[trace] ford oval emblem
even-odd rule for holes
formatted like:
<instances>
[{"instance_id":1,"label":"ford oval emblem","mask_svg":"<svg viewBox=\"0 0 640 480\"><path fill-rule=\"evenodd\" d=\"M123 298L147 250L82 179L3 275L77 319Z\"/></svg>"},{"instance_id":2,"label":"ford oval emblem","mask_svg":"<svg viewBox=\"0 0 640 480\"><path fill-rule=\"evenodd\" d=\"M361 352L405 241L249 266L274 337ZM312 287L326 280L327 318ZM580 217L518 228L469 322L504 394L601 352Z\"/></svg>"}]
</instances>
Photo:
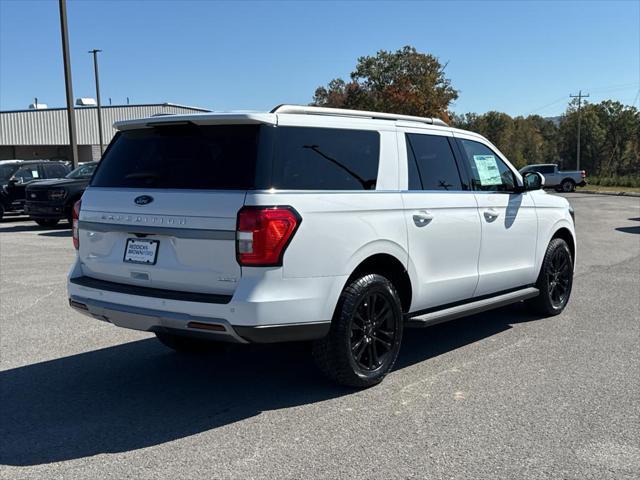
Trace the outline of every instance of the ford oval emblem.
<instances>
[{"instance_id":1,"label":"ford oval emblem","mask_svg":"<svg viewBox=\"0 0 640 480\"><path fill-rule=\"evenodd\" d=\"M148 195L143 195L135 198L134 201L137 205L146 205L154 201L154 198Z\"/></svg>"}]
</instances>

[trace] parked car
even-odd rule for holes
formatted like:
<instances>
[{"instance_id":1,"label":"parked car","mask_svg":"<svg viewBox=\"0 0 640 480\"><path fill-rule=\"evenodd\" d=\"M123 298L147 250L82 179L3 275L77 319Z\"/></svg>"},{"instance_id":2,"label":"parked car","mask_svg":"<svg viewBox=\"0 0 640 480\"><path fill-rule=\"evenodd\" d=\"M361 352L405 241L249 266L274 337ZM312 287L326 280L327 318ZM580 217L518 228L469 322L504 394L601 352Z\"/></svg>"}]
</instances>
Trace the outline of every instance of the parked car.
<instances>
[{"instance_id":1,"label":"parked car","mask_svg":"<svg viewBox=\"0 0 640 480\"><path fill-rule=\"evenodd\" d=\"M524 174L528 172L538 172L544 175L545 179L545 188L552 188L558 191L569 192L575 191L576 186L586 186L586 172L583 170L577 171L561 171L557 164L533 164L520 169L520 173Z\"/></svg>"},{"instance_id":2,"label":"parked car","mask_svg":"<svg viewBox=\"0 0 640 480\"><path fill-rule=\"evenodd\" d=\"M122 327L153 332L162 343L180 352L220 348L221 343L312 341L313 356L320 371L338 383L364 388L380 382L395 364L405 326L427 326L524 300L542 315L557 315L565 309L571 293L576 246L572 209L566 199L544 193L542 176L534 171L521 175L495 146L478 134L451 128L439 120L379 113L284 105L266 113L206 114L149 118L115 123L117 132L73 214L73 242L78 254L67 281L70 306L84 314Z\"/></svg>"},{"instance_id":3,"label":"parked car","mask_svg":"<svg viewBox=\"0 0 640 480\"><path fill-rule=\"evenodd\" d=\"M23 211L25 200L25 189L28 184L39 179L60 178L65 176L70 170L62 162L45 160L35 160L31 161L21 160L6 160L0 162L0 220L3 217L5 212L19 212Z\"/></svg>"},{"instance_id":4,"label":"parked car","mask_svg":"<svg viewBox=\"0 0 640 480\"><path fill-rule=\"evenodd\" d=\"M45 227L54 227L61 219L68 219L70 226L72 222L72 211L74 203L80 199L89 182L98 162L88 162L81 165L61 179L53 179L34 182L28 185L26 189L26 195L25 212L38 224Z\"/></svg>"}]
</instances>

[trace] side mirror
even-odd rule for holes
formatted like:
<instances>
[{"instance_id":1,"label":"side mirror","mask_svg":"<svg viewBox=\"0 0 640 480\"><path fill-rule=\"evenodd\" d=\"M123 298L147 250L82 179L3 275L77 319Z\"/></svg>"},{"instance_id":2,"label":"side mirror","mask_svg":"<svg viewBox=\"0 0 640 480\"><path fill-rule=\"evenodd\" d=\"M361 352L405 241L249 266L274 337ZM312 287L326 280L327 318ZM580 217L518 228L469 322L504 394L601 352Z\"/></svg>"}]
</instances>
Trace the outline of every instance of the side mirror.
<instances>
[{"instance_id":1,"label":"side mirror","mask_svg":"<svg viewBox=\"0 0 640 480\"><path fill-rule=\"evenodd\" d=\"M22 178L14 178L16 177L9 179L8 184L8 186L12 187L16 185L17 184L21 183Z\"/></svg>"},{"instance_id":2,"label":"side mirror","mask_svg":"<svg viewBox=\"0 0 640 480\"><path fill-rule=\"evenodd\" d=\"M524 189L526 191L538 190L543 188L545 184L545 179L543 175L538 172L533 171L531 172L527 172L523 175L523 179Z\"/></svg>"}]
</instances>

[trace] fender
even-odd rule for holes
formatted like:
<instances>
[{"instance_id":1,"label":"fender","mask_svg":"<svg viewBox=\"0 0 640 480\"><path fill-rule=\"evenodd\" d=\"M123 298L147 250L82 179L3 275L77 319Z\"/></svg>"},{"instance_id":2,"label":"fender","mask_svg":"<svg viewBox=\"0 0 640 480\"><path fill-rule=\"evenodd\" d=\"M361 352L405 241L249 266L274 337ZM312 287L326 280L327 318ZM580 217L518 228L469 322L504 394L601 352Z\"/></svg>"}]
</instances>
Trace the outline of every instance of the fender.
<instances>
[{"instance_id":1,"label":"fender","mask_svg":"<svg viewBox=\"0 0 640 480\"><path fill-rule=\"evenodd\" d=\"M388 255L395 258L407 269L412 285L415 285L415 269L413 275L408 271L407 267L409 256L407 250L401 245L388 239L374 240L361 246L350 258L345 267L346 275L336 277L327 300L327 308L331 309L324 313L331 319L333 315L333 310L337 304L339 296L345 287L349 278L359 265L372 256L382 254Z\"/></svg>"},{"instance_id":2,"label":"fender","mask_svg":"<svg viewBox=\"0 0 640 480\"><path fill-rule=\"evenodd\" d=\"M540 222L539 223L539 240L536 255L535 270L539 276L539 274L544 256L547 248L551 240L558 231L563 228L569 231L573 239L574 253L574 270L575 268L577 253L577 244L574 224L570 217L566 218L562 218L558 219L553 223L547 226Z\"/></svg>"}]
</instances>

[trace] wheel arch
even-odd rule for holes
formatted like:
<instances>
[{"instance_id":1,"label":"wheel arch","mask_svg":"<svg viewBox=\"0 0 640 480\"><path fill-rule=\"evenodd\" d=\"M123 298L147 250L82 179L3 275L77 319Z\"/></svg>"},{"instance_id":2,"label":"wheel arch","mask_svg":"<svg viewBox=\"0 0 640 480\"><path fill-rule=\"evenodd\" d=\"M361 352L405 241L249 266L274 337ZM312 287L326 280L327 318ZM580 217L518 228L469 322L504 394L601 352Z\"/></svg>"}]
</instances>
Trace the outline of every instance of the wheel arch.
<instances>
[{"instance_id":1,"label":"wheel arch","mask_svg":"<svg viewBox=\"0 0 640 480\"><path fill-rule=\"evenodd\" d=\"M547 244L554 239L558 238L562 239L568 244L572 259L575 265L575 258L576 250L575 239L571 231L565 226L562 226L555 231Z\"/></svg>"},{"instance_id":2,"label":"wheel arch","mask_svg":"<svg viewBox=\"0 0 640 480\"><path fill-rule=\"evenodd\" d=\"M384 276L393 283L398 293L402 307L403 312L407 313L410 307L413 293L410 277L403 263L396 257L388 253L377 253L371 255L359 263L353 270L347 279L344 285L348 285L353 280L364 275L375 273Z\"/></svg>"}]
</instances>

